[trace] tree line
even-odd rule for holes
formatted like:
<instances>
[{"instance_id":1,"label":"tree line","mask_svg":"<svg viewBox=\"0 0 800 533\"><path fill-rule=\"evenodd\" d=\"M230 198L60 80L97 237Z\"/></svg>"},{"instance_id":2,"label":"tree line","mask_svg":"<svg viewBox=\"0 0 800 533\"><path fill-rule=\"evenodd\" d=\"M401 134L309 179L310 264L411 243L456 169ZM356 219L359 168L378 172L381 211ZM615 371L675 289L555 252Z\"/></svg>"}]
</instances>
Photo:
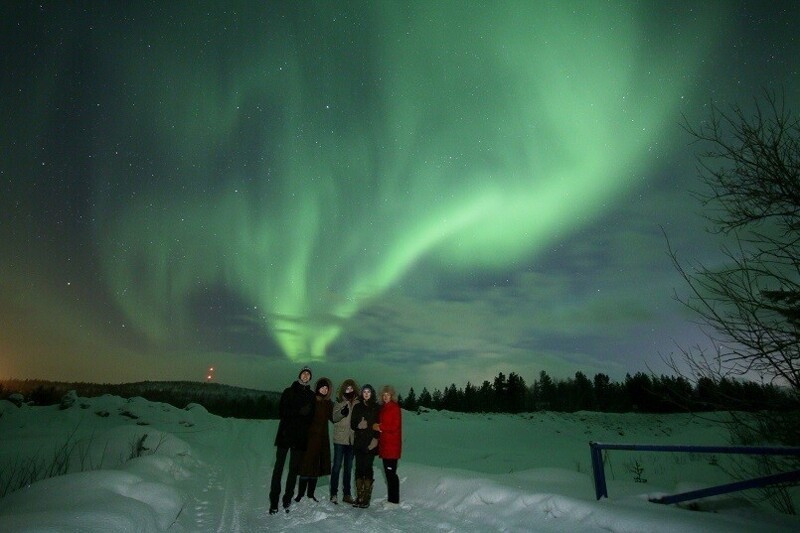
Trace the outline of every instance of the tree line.
<instances>
[{"instance_id":1,"label":"tree line","mask_svg":"<svg viewBox=\"0 0 800 533\"><path fill-rule=\"evenodd\" d=\"M479 387L469 382L462 389L453 384L443 390L435 389L431 392L425 387L418 395L413 387L399 400L404 409L414 411L424 408L464 412L496 412L515 413L545 410L564 412L580 411L666 413L726 410L756 411L798 409L798 401L788 390L774 385L724 377L716 380L703 376L693 383L683 376L654 376L641 372L626 376L622 382L612 381L608 375L599 372L591 379L584 373L579 371L572 377L565 379L555 379L542 370L537 378L529 386L520 375L512 372L507 375L501 372L491 381L485 380Z\"/></svg>"},{"instance_id":2,"label":"tree line","mask_svg":"<svg viewBox=\"0 0 800 533\"><path fill-rule=\"evenodd\" d=\"M491 381L485 380L479 387L469 382L462 388L452 384L443 390L423 388L418 395L412 386L407 395L398 397L400 403L405 410L416 411L422 408L472 413L490 412L501 413L519 413L545 410L563 412L575 411L665 413L729 410L749 412L798 410L798 399L788 389L739 379L701 377L693 383L683 376L655 376L639 372L633 375L628 374L622 382L612 381L608 375L598 372L591 380L581 371L566 379L555 378L542 371L530 385L517 373L500 373ZM0 383L0 398L7 398L13 392L21 393L28 404L41 406L58 404L68 390L74 390L81 398L112 394L125 398L142 397L150 401L167 403L181 409L192 403L200 404L211 413L221 416L248 419L277 419L279 395L216 384L183 382L151 382L120 384L64 383L35 380L10 380Z\"/></svg>"},{"instance_id":3,"label":"tree line","mask_svg":"<svg viewBox=\"0 0 800 533\"><path fill-rule=\"evenodd\" d=\"M17 393L23 396L26 403L37 406L57 405L69 390L75 390L78 396L88 398L109 394L125 398L141 397L149 401L165 403L181 409L192 403L200 404L210 413L220 416L247 419L278 419L279 393L257 391L213 383L195 382L148 382L117 384L106 384L75 382L68 383L39 380L0 380L0 399L8 399L10 395Z\"/></svg>"}]
</instances>

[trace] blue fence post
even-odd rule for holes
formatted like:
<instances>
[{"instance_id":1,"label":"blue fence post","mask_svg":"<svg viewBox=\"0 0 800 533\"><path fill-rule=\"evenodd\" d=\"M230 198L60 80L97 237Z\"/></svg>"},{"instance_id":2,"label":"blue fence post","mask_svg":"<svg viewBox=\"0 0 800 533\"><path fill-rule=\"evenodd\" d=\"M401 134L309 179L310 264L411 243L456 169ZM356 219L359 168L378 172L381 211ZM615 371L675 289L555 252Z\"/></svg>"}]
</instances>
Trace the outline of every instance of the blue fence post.
<instances>
[{"instance_id":1,"label":"blue fence post","mask_svg":"<svg viewBox=\"0 0 800 533\"><path fill-rule=\"evenodd\" d=\"M656 452L684 452L786 456L800 457L800 447L726 446L659 445L641 444L617 444L590 442L590 451L596 496L597 500L608 495L604 471L603 456L603 450L641 451ZM779 484L795 484L800 483L800 470L769 475L764 477L727 484L650 500L654 502L667 504L674 503L737 491Z\"/></svg>"},{"instance_id":2,"label":"blue fence post","mask_svg":"<svg viewBox=\"0 0 800 533\"><path fill-rule=\"evenodd\" d=\"M606 482L604 472L604 467L602 455L602 448L598 443L590 442L590 450L596 498L598 500L604 497L608 497Z\"/></svg>"}]
</instances>

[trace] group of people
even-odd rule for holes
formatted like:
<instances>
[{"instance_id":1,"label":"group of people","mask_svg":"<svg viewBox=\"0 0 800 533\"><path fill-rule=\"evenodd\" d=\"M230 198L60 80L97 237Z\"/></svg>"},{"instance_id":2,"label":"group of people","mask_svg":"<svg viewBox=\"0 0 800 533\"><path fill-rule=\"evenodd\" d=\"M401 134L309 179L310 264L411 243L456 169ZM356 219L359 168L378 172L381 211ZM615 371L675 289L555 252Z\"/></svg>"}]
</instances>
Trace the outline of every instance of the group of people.
<instances>
[{"instance_id":1,"label":"group of people","mask_svg":"<svg viewBox=\"0 0 800 533\"><path fill-rule=\"evenodd\" d=\"M287 457L289 464L282 501L283 508L288 512L292 501L299 502L305 496L317 502L315 493L319 477L330 475L330 501L337 505L340 475L342 483L342 502L363 508L369 507L374 483L374 460L376 455L381 457L386 478L388 496L385 505L390 508L399 506L399 480L397 469L402 447L402 419L395 389L389 385L382 387L379 397L371 385L366 384L360 387L354 379L343 380L333 401L331 380L324 377L317 380L313 390L310 385L313 374L308 366L302 368L296 381L282 393L279 406L280 420L275 442L277 448L270 489L270 514L277 513L281 490L281 481ZM333 462L331 458L329 423L333 423ZM353 499L351 480L354 461L356 495ZM299 476L297 496L294 495Z\"/></svg>"}]
</instances>

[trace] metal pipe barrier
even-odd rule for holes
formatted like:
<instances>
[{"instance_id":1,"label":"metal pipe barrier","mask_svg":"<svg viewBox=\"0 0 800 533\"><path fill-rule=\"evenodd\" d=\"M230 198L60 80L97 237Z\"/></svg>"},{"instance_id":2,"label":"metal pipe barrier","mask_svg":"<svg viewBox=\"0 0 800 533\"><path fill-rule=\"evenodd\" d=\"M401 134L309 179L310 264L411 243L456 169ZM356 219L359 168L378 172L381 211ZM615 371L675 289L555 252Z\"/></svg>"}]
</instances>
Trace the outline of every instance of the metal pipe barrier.
<instances>
[{"instance_id":1,"label":"metal pipe barrier","mask_svg":"<svg viewBox=\"0 0 800 533\"><path fill-rule=\"evenodd\" d=\"M589 442L595 490L597 500L608 496L602 454L603 450L643 451L656 452L681 452L723 454L768 455L789 456L800 456L800 448L794 447L725 446L658 445L642 444L621 444ZM756 478L658 498L649 500L655 503L669 504L737 491L774 485L800 482L800 470L793 471Z\"/></svg>"}]
</instances>

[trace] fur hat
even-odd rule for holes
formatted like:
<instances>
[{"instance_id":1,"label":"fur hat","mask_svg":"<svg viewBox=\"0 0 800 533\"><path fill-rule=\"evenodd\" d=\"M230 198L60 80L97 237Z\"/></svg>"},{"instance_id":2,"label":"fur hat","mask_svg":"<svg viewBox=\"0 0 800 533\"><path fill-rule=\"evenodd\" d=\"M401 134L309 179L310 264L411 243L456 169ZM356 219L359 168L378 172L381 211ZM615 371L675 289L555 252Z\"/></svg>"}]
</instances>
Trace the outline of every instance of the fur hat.
<instances>
[{"instance_id":1,"label":"fur hat","mask_svg":"<svg viewBox=\"0 0 800 533\"><path fill-rule=\"evenodd\" d=\"M327 377L323 377L316 381L315 387L314 391L318 394L320 394L320 389L324 386L328 387L328 392L324 396L325 399L330 399L332 392L332 382Z\"/></svg>"},{"instance_id":2,"label":"fur hat","mask_svg":"<svg viewBox=\"0 0 800 533\"><path fill-rule=\"evenodd\" d=\"M354 397L358 395L360 389L356 381L352 378L348 378L343 381L339 386L336 396L337 401L343 401L345 397L345 391L348 386L352 388Z\"/></svg>"},{"instance_id":3,"label":"fur hat","mask_svg":"<svg viewBox=\"0 0 800 533\"><path fill-rule=\"evenodd\" d=\"M395 389L392 385L384 385L381 390L380 397L378 399L382 404L383 400L383 393L389 393L392 401L397 401L398 399L397 393Z\"/></svg>"}]
</instances>

